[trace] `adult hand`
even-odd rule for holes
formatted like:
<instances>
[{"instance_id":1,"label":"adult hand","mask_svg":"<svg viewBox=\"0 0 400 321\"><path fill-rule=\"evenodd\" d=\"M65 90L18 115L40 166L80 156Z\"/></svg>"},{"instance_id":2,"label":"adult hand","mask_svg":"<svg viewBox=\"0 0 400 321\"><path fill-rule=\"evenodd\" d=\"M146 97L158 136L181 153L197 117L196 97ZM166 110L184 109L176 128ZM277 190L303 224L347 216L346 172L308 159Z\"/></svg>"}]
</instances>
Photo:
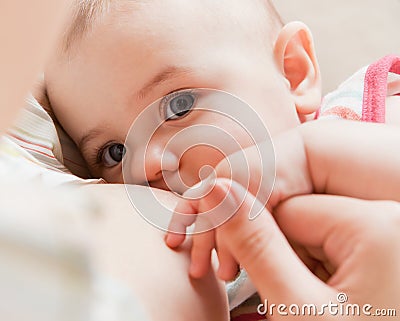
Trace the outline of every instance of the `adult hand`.
<instances>
[{"instance_id":1,"label":"adult hand","mask_svg":"<svg viewBox=\"0 0 400 321\"><path fill-rule=\"evenodd\" d=\"M235 216L219 230L219 238L228 238L232 241L226 244L235 258L246 270L259 291L264 305L259 307L261 311L266 310L272 320L285 320L290 313L289 307L292 303L300 307L300 315L303 304L315 304L317 313L324 313L320 318L328 320L346 318L360 320L382 319L381 315L393 313L392 308L399 314L400 280L400 206L397 202L381 201L367 201L344 197L324 195L308 195L293 198L281 204L275 211L276 224L271 215L265 210L254 222L247 219L248 207L251 203L251 195L247 198ZM302 250L304 260L314 274L296 256L283 235L298 248ZM346 315L346 306L357 303L360 310L360 316L353 316L351 308ZM296 317L300 320L310 320L310 315L305 315ZM283 304L281 314L277 310L278 304ZM275 304L275 311L267 311ZM344 314L340 312L340 307L344 308ZM330 302L337 305L329 307Z\"/></svg>"},{"instance_id":2,"label":"adult hand","mask_svg":"<svg viewBox=\"0 0 400 321\"><path fill-rule=\"evenodd\" d=\"M355 316L356 320L371 319L371 315L380 313L377 309L398 309L400 293L400 276L398 272L400 268L400 206L397 202L381 201L368 201L338 196L318 195L299 196L288 200L277 207L274 218L265 208L254 220L249 220L249 213L257 200L241 185L233 182L228 193L226 181L218 179L213 191L200 200L191 204L193 213L204 213L214 207L216 211L206 218L213 225L213 219L219 214L237 208L235 215L225 223L210 231L193 236L191 275L200 276L205 272L205 262L209 261L211 248L216 247L220 263L218 274L223 280L233 276L236 262L244 267L258 290L265 305L260 307L260 311L265 311L272 320L283 320L291 313L298 313L297 319L303 320L311 319L307 312L301 315L303 305L315 305L315 313L328 320L345 317L347 304L358 304L361 316ZM289 242L299 249L303 260L294 252ZM339 305L345 310L340 312Z\"/></svg>"}]
</instances>

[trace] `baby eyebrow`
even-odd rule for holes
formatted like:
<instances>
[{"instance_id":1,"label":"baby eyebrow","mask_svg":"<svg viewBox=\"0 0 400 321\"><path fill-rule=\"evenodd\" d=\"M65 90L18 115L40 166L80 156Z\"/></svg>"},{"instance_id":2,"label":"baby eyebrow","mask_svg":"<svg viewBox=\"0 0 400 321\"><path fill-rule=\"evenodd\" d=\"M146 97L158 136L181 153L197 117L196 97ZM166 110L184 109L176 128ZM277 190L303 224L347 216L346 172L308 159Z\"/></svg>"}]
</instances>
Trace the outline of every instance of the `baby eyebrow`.
<instances>
[{"instance_id":1,"label":"baby eyebrow","mask_svg":"<svg viewBox=\"0 0 400 321\"><path fill-rule=\"evenodd\" d=\"M78 143L78 148L81 152L82 151L87 147L88 143L97 137L102 133L103 129L96 128L89 130L87 133L82 136Z\"/></svg>"},{"instance_id":2,"label":"baby eyebrow","mask_svg":"<svg viewBox=\"0 0 400 321\"><path fill-rule=\"evenodd\" d=\"M188 74L193 73L192 69L181 67L173 66L169 66L157 74L138 91L136 95L139 99L143 99L152 91L158 86L164 83L173 79L181 77ZM90 130L82 136L77 145L78 145L79 150L83 151L91 140L92 140L99 136L104 130L100 128L95 128Z\"/></svg>"},{"instance_id":3,"label":"baby eyebrow","mask_svg":"<svg viewBox=\"0 0 400 321\"><path fill-rule=\"evenodd\" d=\"M142 89L140 89L136 95L139 99L143 99L152 91L158 86L162 84L175 78L178 78L184 75L186 75L192 73L192 70L188 68L172 66L169 66L162 71L157 74L148 82L144 85Z\"/></svg>"}]
</instances>

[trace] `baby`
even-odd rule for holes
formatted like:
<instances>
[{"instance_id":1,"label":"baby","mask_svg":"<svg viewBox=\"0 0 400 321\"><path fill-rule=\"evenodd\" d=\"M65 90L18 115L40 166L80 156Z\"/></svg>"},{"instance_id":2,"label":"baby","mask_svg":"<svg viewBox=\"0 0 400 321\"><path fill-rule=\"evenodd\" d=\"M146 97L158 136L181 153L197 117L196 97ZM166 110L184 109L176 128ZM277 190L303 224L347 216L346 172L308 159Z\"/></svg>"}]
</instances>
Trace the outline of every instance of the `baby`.
<instances>
[{"instance_id":1,"label":"baby","mask_svg":"<svg viewBox=\"0 0 400 321\"><path fill-rule=\"evenodd\" d=\"M357 119L357 113L339 105L350 101L329 98L321 108L320 73L310 31L303 23L295 22L284 25L271 3L265 0L252 1L230 0L191 2L175 0L127 1L88 0L77 2L73 19L59 47L45 69L45 83L49 100L56 118L78 147L86 162L92 176L101 177L111 183L124 182L122 171L122 159L130 172L128 183L148 185L153 187L172 190L181 194L200 181L199 172L205 166L216 168L218 177L228 177L225 155L212 146L195 144L199 137L185 136L186 144L195 146L181 151L168 142L180 131L201 124L213 125L228 133L233 133L238 144L228 149L230 154L234 154L235 148L251 155L254 143L240 126L217 113L207 113L202 110L210 102L198 88L209 88L231 93L249 103L262 120L273 137L296 128L316 111L323 116L339 115L343 118ZM292 195L323 190L324 179L315 180L313 173L325 173L330 167L316 168L309 173L313 157L319 159L323 153L308 153L308 160L301 140L280 138L281 144L275 143L277 157L275 186L270 199L271 206ZM249 190L254 193L259 190L260 178L268 169L260 168L253 156L249 155L251 172ZM155 102L132 134L133 142L129 148L125 144L130 127L151 102ZM269 196L271 183L271 178L260 185L265 198ZM352 185L352 189L341 193L348 195L358 194L359 188ZM390 95L395 96L400 84L395 79ZM335 192L347 185L338 183L331 189ZM261 150L269 150L265 143L257 141ZM396 113L387 116L389 122L398 118ZM235 170L240 173L244 165L238 164ZM155 129L148 143L149 129ZM360 115L359 120L372 120ZM386 76L391 66L387 64Z\"/></svg>"},{"instance_id":2,"label":"baby","mask_svg":"<svg viewBox=\"0 0 400 321\"><path fill-rule=\"evenodd\" d=\"M162 1L112 1L88 0L82 2L58 52L54 54L45 71L45 83L49 100L57 119L79 148L93 177L102 177L109 183L123 182L121 164L124 157L130 160L133 184L148 184L153 187L166 189L165 176L173 180L178 174L186 187L199 182L199 170L206 165L214 167L225 157L221 152L207 146L199 146L189 149L180 158L176 151L166 148L166 144L178 131L199 123L213 125L232 133L242 148L250 145L248 134L235 123L215 114L199 112L196 108L206 105L205 98L196 92L196 88L210 88L228 92L249 103L262 119L272 136L299 125L307 115L317 110L320 102L320 75L310 33L304 25L299 23L290 24L283 30L280 18L269 2L262 0L252 1L236 0L190 2L174 0ZM153 135L150 143L146 146L147 132L135 131L134 149L124 145L130 126L148 105L165 96L143 126L150 127L162 117L164 121ZM184 111L177 109L179 100L185 104ZM180 193L185 191L185 187L175 186L174 190ZM139 170L144 167L144 174Z\"/></svg>"},{"instance_id":3,"label":"baby","mask_svg":"<svg viewBox=\"0 0 400 321\"><path fill-rule=\"evenodd\" d=\"M272 136L296 127L305 121L306 117L319 109L321 98L319 69L310 32L305 25L295 22L283 26L280 18L269 1L204 1L197 3L174 0L162 1L124 1L88 0L77 3L73 20L57 52L53 56L45 71L45 83L49 100L57 119L79 148L93 177L103 177L109 182L123 182L121 162L125 156L133 173L131 183L167 189L164 177L180 176L185 186L174 186L174 190L181 193L199 181L199 170L206 165L216 167L219 175L225 177L223 163L217 166L225 157L222 153L208 146L197 146L186 151L182 157L166 143L183 128L192 127L198 123L216 125L228 132L233 132L242 149L254 144L238 126L215 114L205 113L195 108L204 105L205 98L197 92L195 88L208 88L221 90L234 94L250 104L262 119ZM135 132L134 150L126 148L124 144L130 127L148 105L158 100L155 110L146 118L141 131ZM343 114L348 118L350 114L335 106L319 113L323 115ZM147 133L145 129L156 122L161 124L153 134L150 143L146 146ZM300 187L298 191L280 190L288 194L314 190L310 185L292 184ZM278 162L277 178L284 159ZM278 179L273 195L280 191ZM304 166L300 172L308 172ZM392 88L392 97L397 92ZM259 175L253 175L255 181Z\"/></svg>"}]
</instances>

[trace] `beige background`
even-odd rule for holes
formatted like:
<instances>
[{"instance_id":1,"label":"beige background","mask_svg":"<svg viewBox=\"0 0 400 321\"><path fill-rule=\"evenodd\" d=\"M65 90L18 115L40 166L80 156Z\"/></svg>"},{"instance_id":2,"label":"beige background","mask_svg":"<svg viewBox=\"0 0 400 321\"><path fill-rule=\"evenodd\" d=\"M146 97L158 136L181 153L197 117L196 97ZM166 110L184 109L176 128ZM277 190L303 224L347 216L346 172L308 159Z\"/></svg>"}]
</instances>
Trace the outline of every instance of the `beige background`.
<instances>
[{"instance_id":1,"label":"beige background","mask_svg":"<svg viewBox=\"0 0 400 321\"><path fill-rule=\"evenodd\" d=\"M324 92L334 89L338 84L359 68L387 54L393 53L400 55L400 0L305 0L273 0L273 1L285 22L293 20L301 20L309 26L313 33L322 74Z\"/></svg>"}]
</instances>

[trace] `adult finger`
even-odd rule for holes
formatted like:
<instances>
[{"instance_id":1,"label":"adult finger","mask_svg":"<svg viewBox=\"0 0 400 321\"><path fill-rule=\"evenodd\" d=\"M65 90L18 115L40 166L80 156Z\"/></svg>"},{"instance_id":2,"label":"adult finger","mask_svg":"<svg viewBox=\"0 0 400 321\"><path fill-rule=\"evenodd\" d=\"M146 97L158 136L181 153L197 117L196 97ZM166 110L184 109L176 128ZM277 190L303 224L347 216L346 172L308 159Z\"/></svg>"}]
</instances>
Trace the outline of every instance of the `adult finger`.
<instances>
[{"instance_id":1,"label":"adult finger","mask_svg":"<svg viewBox=\"0 0 400 321\"><path fill-rule=\"evenodd\" d=\"M231 186L226 205L227 209L237 208L236 213L229 220L219 227L217 232L220 237L228 240L227 247L237 261L245 268L256 287L263 298L275 303L320 302L332 297L333 291L326 285L311 273L294 252L270 213L264 208L254 220L249 219L249 215L252 211L253 206L259 201L238 183L230 182ZM221 185L228 184L219 178L215 187L223 189Z\"/></svg>"},{"instance_id":2,"label":"adult finger","mask_svg":"<svg viewBox=\"0 0 400 321\"><path fill-rule=\"evenodd\" d=\"M376 234L379 229L373 227L374 224L384 224L381 214L382 211L387 212L391 203L382 201L369 201L340 196L326 195L305 195L292 198L282 203L275 209L274 214L276 220L283 233L291 240L305 247L324 249L324 253L329 261L335 268L341 264L353 251L355 244L354 236L357 235L365 237L366 231L371 231ZM371 234L368 238L374 237Z\"/></svg>"}]
</instances>

